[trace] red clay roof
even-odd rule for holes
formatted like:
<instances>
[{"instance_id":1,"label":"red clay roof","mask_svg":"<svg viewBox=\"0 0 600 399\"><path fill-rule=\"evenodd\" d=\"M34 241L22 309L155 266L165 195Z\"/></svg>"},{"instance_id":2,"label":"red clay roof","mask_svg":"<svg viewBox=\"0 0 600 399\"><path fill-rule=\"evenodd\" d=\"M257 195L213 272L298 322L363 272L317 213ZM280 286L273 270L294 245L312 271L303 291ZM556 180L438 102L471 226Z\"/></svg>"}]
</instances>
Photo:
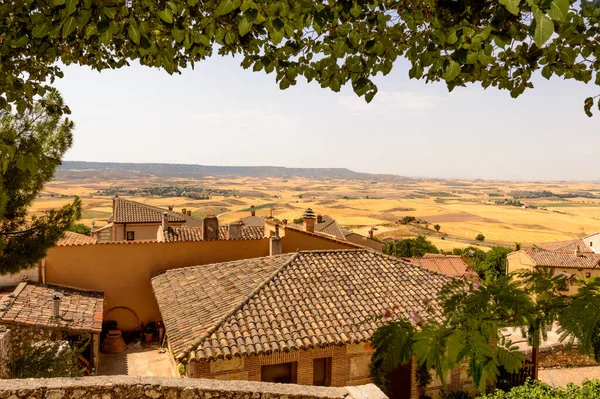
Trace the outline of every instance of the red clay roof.
<instances>
[{"instance_id":1,"label":"red clay roof","mask_svg":"<svg viewBox=\"0 0 600 399\"><path fill-rule=\"evenodd\" d=\"M100 292L81 291L55 286L50 286L21 283L9 297L0 304L0 322L50 328L58 328L86 332L100 332L102 328L104 295ZM53 318L53 296L58 291L62 296L59 310L60 318Z\"/></svg>"},{"instance_id":2,"label":"red clay roof","mask_svg":"<svg viewBox=\"0 0 600 399\"><path fill-rule=\"evenodd\" d=\"M116 198L113 219L113 223L161 223L163 212L167 212L167 218L169 222L182 223L186 222L188 220L181 214L156 207L120 198Z\"/></svg>"},{"instance_id":3,"label":"red clay roof","mask_svg":"<svg viewBox=\"0 0 600 399\"><path fill-rule=\"evenodd\" d=\"M469 266L464 262L460 256L456 255L430 254L426 254L421 258L404 258L412 263L412 264L423 267L429 270L447 275L453 277L461 277L465 275L469 269Z\"/></svg>"},{"instance_id":4,"label":"red clay roof","mask_svg":"<svg viewBox=\"0 0 600 399\"><path fill-rule=\"evenodd\" d=\"M581 256L577 256L573 253L567 252L557 252L538 250L520 250L523 253L531 259L535 266L562 268L577 268L586 269L599 267L600 261L600 254L589 252L583 252Z\"/></svg>"},{"instance_id":5,"label":"red clay roof","mask_svg":"<svg viewBox=\"0 0 600 399\"><path fill-rule=\"evenodd\" d=\"M203 232L202 228L192 228L183 226L181 227L170 227L166 233L163 232L164 242L180 242L199 241L203 241ZM264 238L264 227L252 226L241 226L241 237L234 240L251 240ZM228 226L219 226L219 240L227 240L227 234Z\"/></svg>"},{"instance_id":6,"label":"red clay roof","mask_svg":"<svg viewBox=\"0 0 600 399\"><path fill-rule=\"evenodd\" d=\"M547 251L568 252L574 252L578 246L582 252L593 252L583 239L576 239L572 240L560 241L539 243L533 244L539 248Z\"/></svg>"},{"instance_id":7,"label":"red clay roof","mask_svg":"<svg viewBox=\"0 0 600 399\"><path fill-rule=\"evenodd\" d=\"M56 244L56 246L85 245L90 244L95 244L97 240L93 237L81 234L67 231L62 239L60 239Z\"/></svg>"},{"instance_id":8,"label":"red clay roof","mask_svg":"<svg viewBox=\"0 0 600 399\"><path fill-rule=\"evenodd\" d=\"M412 265L406 261L373 251L361 249L355 250L312 251L170 270L152 278L152 284L174 354L178 360L208 360L266 354L368 341L383 321L373 316L381 316L382 311L391 309L395 318L409 318L412 312L418 312L424 318L440 316L436 300L438 291L452 278Z\"/></svg>"}]
</instances>

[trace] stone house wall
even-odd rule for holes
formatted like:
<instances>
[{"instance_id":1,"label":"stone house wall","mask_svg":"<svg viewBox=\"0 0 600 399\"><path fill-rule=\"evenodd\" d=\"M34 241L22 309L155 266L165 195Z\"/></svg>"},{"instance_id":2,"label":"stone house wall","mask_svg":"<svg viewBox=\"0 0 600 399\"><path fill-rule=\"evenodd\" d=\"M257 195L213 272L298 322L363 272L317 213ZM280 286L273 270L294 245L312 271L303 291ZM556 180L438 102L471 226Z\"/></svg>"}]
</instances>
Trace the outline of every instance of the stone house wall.
<instances>
[{"instance_id":1,"label":"stone house wall","mask_svg":"<svg viewBox=\"0 0 600 399\"><path fill-rule=\"evenodd\" d=\"M6 367L6 361L10 355L10 346L11 330L10 330L3 326L0 326L0 378L8 378Z\"/></svg>"}]
</instances>

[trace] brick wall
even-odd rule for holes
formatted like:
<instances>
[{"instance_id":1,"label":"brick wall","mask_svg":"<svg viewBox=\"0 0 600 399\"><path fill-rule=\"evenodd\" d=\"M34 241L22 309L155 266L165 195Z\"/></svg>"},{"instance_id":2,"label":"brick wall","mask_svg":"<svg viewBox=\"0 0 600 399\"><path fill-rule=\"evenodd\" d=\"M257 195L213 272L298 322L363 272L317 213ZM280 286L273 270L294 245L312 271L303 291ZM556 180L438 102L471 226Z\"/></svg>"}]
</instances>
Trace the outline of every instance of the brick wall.
<instances>
[{"instance_id":1,"label":"brick wall","mask_svg":"<svg viewBox=\"0 0 600 399\"><path fill-rule=\"evenodd\" d=\"M370 359L373 349L366 343L306 350L294 351L264 356L254 356L246 358L235 358L231 360L220 360L213 362L198 361L191 364L188 368L188 376L198 378L211 378L223 380L238 380L261 381L261 366L270 365L293 362L297 362L297 384L312 385L313 381L313 360L321 358L331 358L331 386L360 385L370 383L369 370Z\"/></svg>"}]
</instances>

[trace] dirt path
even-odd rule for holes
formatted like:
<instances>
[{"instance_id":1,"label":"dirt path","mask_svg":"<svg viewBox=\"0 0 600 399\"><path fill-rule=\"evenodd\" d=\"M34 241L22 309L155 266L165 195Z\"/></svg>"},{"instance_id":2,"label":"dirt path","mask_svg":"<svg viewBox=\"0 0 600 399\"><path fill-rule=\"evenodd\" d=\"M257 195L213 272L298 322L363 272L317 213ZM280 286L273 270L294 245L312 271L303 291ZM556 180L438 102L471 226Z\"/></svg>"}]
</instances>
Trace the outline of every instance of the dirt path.
<instances>
[{"instance_id":1,"label":"dirt path","mask_svg":"<svg viewBox=\"0 0 600 399\"><path fill-rule=\"evenodd\" d=\"M592 366L588 367L555 369L539 370L538 379L554 387L565 387L569 383L574 383L579 386L586 379L600 379L600 366Z\"/></svg>"}]
</instances>

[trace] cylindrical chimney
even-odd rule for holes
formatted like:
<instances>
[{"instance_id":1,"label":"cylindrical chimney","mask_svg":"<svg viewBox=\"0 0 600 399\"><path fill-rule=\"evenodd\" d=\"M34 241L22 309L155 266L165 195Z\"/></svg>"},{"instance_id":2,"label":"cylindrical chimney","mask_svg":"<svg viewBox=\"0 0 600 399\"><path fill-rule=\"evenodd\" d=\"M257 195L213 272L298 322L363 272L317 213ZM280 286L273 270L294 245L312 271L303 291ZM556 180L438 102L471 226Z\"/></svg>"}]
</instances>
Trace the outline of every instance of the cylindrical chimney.
<instances>
[{"instance_id":1,"label":"cylindrical chimney","mask_svg":"<svg viewBox=\"0 0 600 399\"><path fill-rule=\"evenodd\" d=\"M60 309L61 299L63 296L63 294L57 291L56 290L53 294L53 317L55 318L59 318L60 316Z\"/></svg>"}]
</instances>

